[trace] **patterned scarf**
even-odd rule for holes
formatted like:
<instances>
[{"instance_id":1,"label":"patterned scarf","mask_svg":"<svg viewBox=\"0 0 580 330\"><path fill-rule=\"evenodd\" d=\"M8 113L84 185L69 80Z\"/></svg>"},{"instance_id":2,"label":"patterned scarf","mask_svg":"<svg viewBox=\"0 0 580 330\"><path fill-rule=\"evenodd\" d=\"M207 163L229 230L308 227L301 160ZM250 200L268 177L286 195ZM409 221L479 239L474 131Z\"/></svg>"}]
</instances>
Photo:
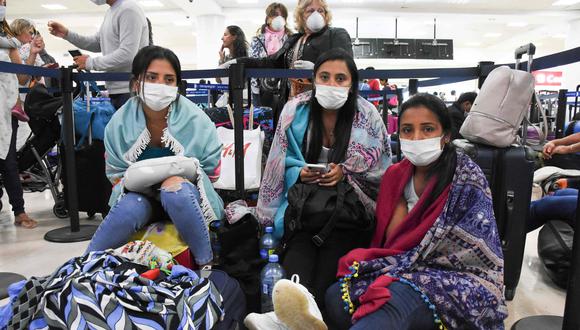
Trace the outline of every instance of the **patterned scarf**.
<instances>
[{"instance_id":1,"label":"patterned scarf","mask_svg":"<svg viewBox=\"0 0 580 330\"><path fill-rule=\"evenodd\" d=\"M50 276L42 278L32 278L25 283L18 294L11 298L12 316L8 324L0 324L0 328L18 329L31 328L70 329L134 329L138 328L159 329L211 329L223 316L222 297L212 282L181 266L174 266L169 276L163 280L154 282L139 275L133 265L128 264L128 260L111 254L112 250L103 252L99 251L72 259Z\"/></svg>"},{"instance_id":2,"label":"patterned scarf","mask_svg":"<svg viewBox=\"0 0 580 330\"><path fill-rule=\"evenodd\" d=\"M267 51L267 55L269 56L276 53L282 46L285 35L285 30L283 29L280 31L274 31L267 27L266 26L264 35L265 43Z\"/></svg>"},{"instance_id":3,"label":"patterned scarf","mask_svg":"<svg viewBox=\"0 0 580 330\"><path fill-rule=\"evenodd\" d=\"M300 171L305 165L304 157L301 153L304 134L307 130L310 108L309 103L312 93L307 92L297 96L286 104L281 114L264 172L260 189L257 210L258 218L262 224L270 225L274 222L275 236L279 238L283 236L283 217L287 204L287 191L298 179ZM369 214L374 214L380 179L391 162L390 141L380 115L371 103L359 97L358 102L358 108L352 125L350 140L347 150L345 160L341 165L347 182L352 186Z\"/></svg>"},{"instance_id":4,"label":"patterned scarf","mask_svg":"<svg viewBox=\"0 0 580 330\"><path fill-rule=\"evenodd\" d=\"M429 182L418 203L402 224L393 231L385 242L384 235L392 214L392 204L387 200L398 201L402 193L402 189L411 177L413 170L412 165L405 161L390 168L382 181L377 213L377 232L369 249L355 249L340 260L338 272L352 307L357 307L353 317L355 321L377 310L391 298L387 286L396 279L409 284L428 298L447 328L492 329L503 329L503 320L508 316L503 296L503 255L494 216L490 192L484 175L479 167L464 154L458 153L455 175L450 187L430 205L424 205L434 182Z\"/></svg>"}]
</instances>

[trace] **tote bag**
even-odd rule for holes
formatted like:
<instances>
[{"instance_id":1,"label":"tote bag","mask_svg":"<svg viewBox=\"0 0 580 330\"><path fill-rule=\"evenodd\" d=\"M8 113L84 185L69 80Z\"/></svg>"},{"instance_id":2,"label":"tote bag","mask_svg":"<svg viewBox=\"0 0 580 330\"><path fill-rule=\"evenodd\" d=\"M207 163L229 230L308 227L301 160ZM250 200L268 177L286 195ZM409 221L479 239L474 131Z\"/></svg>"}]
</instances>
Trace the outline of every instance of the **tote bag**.
<instances>
[{"instance_id":1,"label":"tote bag","mask_svg":"<svg viewBox=\"0 0 580 330\"><path fill-rule=\"evenodd\" d=\"M244 161L244 183L245 190L255 190L259 189L261 180L261 166L262 152L264 140L264 134L259 127L253 130L253 106L250 110L248 129L243 131ZM226 190L235 190L235 147L234 130L223 127L218 127L217 130L219 140L222 144L221 163L221 173L219 179L214 184L214 188ZM233 113L229 104L227 107L231 122L233 123Z\"/></svg>"}]
</instances>

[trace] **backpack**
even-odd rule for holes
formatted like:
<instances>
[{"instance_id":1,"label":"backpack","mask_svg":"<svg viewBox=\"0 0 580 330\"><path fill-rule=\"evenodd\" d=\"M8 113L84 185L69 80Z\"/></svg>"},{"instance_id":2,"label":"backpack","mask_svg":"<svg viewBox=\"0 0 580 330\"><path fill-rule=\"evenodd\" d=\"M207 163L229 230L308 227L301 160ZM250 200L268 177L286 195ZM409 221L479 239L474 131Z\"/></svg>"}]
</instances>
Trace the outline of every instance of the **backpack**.
<instances>
[{"instance_id":1,"label":"backpack","mask_svg":"<svg viewBox=\"0 0 580 330\"><path fill-rule=\"evenodd\" d=\"M549 278L557 285L563 289L567 288L572 259L572 249L574 232L574 228L567 223L559 220L554 220L546 223L540 231L538 238L537 248L539 257Z\"/></svg>"},{"instance_id":2,"label":"backpack","mask_svg":"<svg viewBox=\"0 0 580 330\"><path fill-rule=\"evenodd\" d=\"M501 66L491 72L485 82L460 130L460 134L470 141L502 148L517 143L517 135L521 125L529 109L534 91L534 78L531 73L511 69L507 66Z\"/></svg>"}]
</instances>

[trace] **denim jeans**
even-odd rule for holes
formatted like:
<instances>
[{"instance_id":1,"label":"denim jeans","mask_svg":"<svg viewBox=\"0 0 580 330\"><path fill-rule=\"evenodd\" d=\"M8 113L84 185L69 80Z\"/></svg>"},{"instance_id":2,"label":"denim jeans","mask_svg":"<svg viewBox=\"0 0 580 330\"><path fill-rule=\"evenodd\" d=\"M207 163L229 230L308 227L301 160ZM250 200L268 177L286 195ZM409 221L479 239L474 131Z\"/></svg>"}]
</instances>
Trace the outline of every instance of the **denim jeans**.
<instances>
[{"instance_id":1,"label":"denim jeans","mask_svg":"<svg viewBox=\"0 0 580 330\"><path fill-rule=\"evenodd\" d=\"M9 198L9 200L15 217L25 212L24 206L23 191L20 179L17 157L16 144L18 125L18 120L12 117L12 134L8 153L5 160L0 159L0 173L2 177L3 184ZM0 186L0 199L3 195L3 191Z\"/></svg>"},{"instance_id":2,"label":"denim jeans","mask_svg":"<svg viewBox=\"0 0 580 330\"><path fill-rule=\"evenodd\" d=\"M391 294L389 301L376 311L360 319L353 325L351 321L351 315L345 310L340 289L340 283L335 283L327 290L326 297L326 311L328 316L325 321L331 330L340 329L363 330L380 330L387 329L410 330L426 330L435 329L435 324L433 314L421 297L420 294L408 285L400 282L394 282L389 287Z\"/></svg>"},{"instance_id":3,"label":"denim jeans","mask_svg":"<svg viewBox=\"0 0 580 330\"><path fill-rule=\"evenodd\" d=\"M109 248L117 248L127 243L131 236L149 223L161 220L163 216L163 210L168 215L182 238L186 242L194 256L196 263L202 265L209 263L213 258L208 229L199 203L200 195L196 186L188 182L183 182L178 189L170 189L162 188L160 194L162 211L159 207L159 202L137 193L129 192L112 208L95 233L86 252L105 250Z\"/></svg>"},{"instance_id":4,"label":"denim jeans","mask_svg":"<svg viewBox=\"0 0 580 330\"><path fill-rule=\"evenodd\" d=\"M532 202L530 206L530 213L527 225L527 232L530 232L542 226L547 222L551 220L562 220L574 227L578 194L578 190L574 189L562 189L556 191L553 195L547 196Z\"/></svg>"}]
</instances>

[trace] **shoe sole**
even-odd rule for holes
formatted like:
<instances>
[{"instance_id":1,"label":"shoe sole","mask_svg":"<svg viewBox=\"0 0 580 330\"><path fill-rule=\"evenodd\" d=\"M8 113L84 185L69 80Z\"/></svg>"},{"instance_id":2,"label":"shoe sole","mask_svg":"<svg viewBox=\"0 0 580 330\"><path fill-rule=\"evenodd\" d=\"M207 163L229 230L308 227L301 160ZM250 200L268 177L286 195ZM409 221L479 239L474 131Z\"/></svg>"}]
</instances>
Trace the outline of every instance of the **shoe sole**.
<instances>
[{"instance_id":1,"label":"shoe sole","mask_svg":"<svg viewBox=\"0 0 580 330\"><path fill-rule=\"evenodd\" d=\"M275 313L279 320L288 326L292 330L327 330L328 328L324 323L309 312L309 302L302 291L294 285L281 282L278 282L275 288L276 290L273 301Z\"/></svg>"}]
</instances>

